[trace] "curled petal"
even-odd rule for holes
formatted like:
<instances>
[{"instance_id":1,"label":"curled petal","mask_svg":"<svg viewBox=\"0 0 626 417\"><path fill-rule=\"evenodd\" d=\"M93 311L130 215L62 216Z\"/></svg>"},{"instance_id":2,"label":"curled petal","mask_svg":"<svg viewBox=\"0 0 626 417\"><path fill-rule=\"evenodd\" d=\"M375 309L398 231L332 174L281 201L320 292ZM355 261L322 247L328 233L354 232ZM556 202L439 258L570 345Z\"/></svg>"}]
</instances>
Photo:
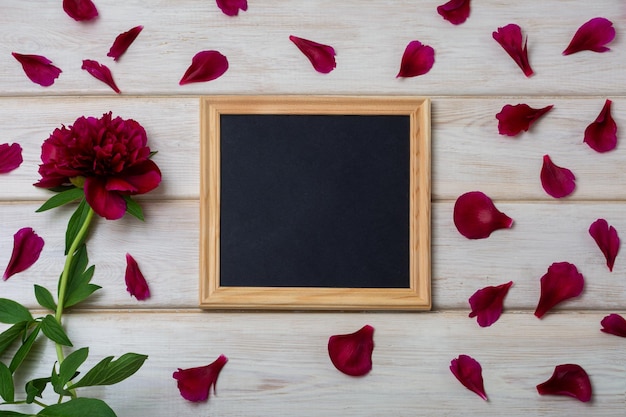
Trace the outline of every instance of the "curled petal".
<instances>
[{"instance_id":1,"label":"curled petal","mask_svg":"<svg viewBox=\"0 0 626 417\"><path fill-rule=\"evenodd\" d=\"M330 358L334 366L340 371L351 376L363 376L370 372L372 368L372 355L374 347L373 337L374 329L371 325L366 325L353 334L335 335L330 337L328 343L328 350Z\"/></svg>"},{"instance_id":2,"label":"curled petal","mask_svg":"<svg viewBox=\"0 0 626 417\"><path fill-rule=\"evenodd\" d=\"M21 65L28 78L35 83L45 87L52 85L59 76L62 71L58 67L54 66L50 60L43 56L37 55L26 55L13 52L12 54Z\"/></svg>"},{"instance_id":3,"label":"curled petal","mask_svg":"<svg viewBox=\"0 0 626 417\"><path fill-rule=\"evenodd\" d=\"M44 245L44 241L40 236L35 233L33 229L29 227L24 227L14 234L14 245L11 257L2 279L6 280L15 274L23 271L30 267L38 260Z\"/></svg>"},{"instance_id":4,"label":"curled petal","mask_svg":"<svg viewBox=\"0 0 626 417\"><path fill-rule=\"evenodd\" d=\"M553 108L553 104L539 109L532 108L526 104L508 105L507 103L496 116L498 120L498 130L500 135L515 136L523 131L528 131L532 124L542 116Z\"/></svg>"},{"instance_id":5,"label":"curled petal","mask_svg":"<svg viewBox=\"0 0 626 417\"><path fill-rule=\"evenodd\" d=\"M7 173L16 169L20 166L23 161L22 152L22 147L18 143L14 143L10 145L7 143L3 144L0 144L0 174Z\"/></svg>"},{"instance_id":6,"label":"curled petal","mask_svg":"<svg viewBox=\"0 0 626 417\"><path fill-rule=\"evenodd\" d=\"M116 38L107 55L107 56L112 57L116 61L124 54L129 47L134 41L143 29L143 26L140 25L133 28L126 32L120 34Z\"/></svg>"},{"instance_id":7,"label":"curled petal","mask_svg":"<svg viewBox=\"0 0 626 417\"><path fill-rule=\"evenodd\" d=\"M572 171L566 168L560 167L554 164L548 155L543 155L543 163L540 175L541 182L544 189L549 195L555 198L561 198L569 195L575 190L575 176Z\"/></svg>"},{"instance_id":8,"label":"curled petal","mask_svg":"<svg viewBox=\"0 0 626 417\"><path fill-rule=\"evenodd\" d=\"M493 32L493 37L503 48L522 70L526 77L530 77L534 73L529 63L527 49L527 39L523 42L521 28L515 24L509 24L503 27L499 27L497 31Z\"/></svg>"},{"instance_id":9,"label":"curled petal","mask_svg":"<svg viewBox=\"0 0 626 417\"><path fill-rule=\"evenodd\" d=\"M606 258L607 267L612 271L617 254L619 250L620 242L616 229L612 226L609 226L607 221L604 219L598 219L592 223L589 229L589 232Z\"/></svg>"},{"instance_id":10,"label":"curled petal","mask_svg":"<svg viewBox=\"0 0 626 417\"><path fill-rule=\"evenodd\" d=\"M617 144L617 125L611 114L611 107L612 101L607 99L601 111L594 122L593 122L585 129L584 136L584 142L588 144L591 148L598 152L606 152L614 149Z\"/></svg>"},{"instance_id":11,"label":"curled petal","mask_svg":"<svg viewBox=\"0 0 626 417\"><path fill-rule=\"evenodd\" d=\"M541 293L539 302L534 313L536 317L541 318L552 308L561 302L571 298L577 297L581 294L584 287L584 279L583 274L579 273L575 265L567 262L554 263L548 268L547 272L541 279Z\"/></svg>"},{"instance_id":12,"label":"curled petal","mask_svg":"<svg viewBox=\"0 0 626 417\"><path fill-rule=\"evenodd\" d=\"M480 363L473 358L467 355L459 355L459 357L452 360L450 365L450 369L453 374L466 388L480 396L482 399L487 400L487 396L485 392L482 374L482 369Z\"/></svg>"},{"instance_id":13,"label":"curled petal","mask_svg":"<svg viewBox=\"0 0 626 417\"><path fill-rule=\"evenodd\" d=\"M83 60L83 63L81 69L85 70L89 73L95 78L105 83L117 93L120 94L121 92L117 86L113 78L112 74L110 70L107 66L101 64L96 61L92 60Z\"/></svg>"},{"instance_id":14,"label":"curled petal","mask_svg":"<svg viewBox=\"0 0 626 417\"><path fill-rule=\"evenodd\" d=\"M212 386L215 394L217 380L222 369L228 360L226 356L220 355L214 362L208 365L204 366L186 369L179 369L173 373L173 378L177 380L177 385L182 397L189 401L196 402L208 400Z\"/></svg>"},{"instance_id":15,"label":"curled petal","mask_svg":"<svg viewBox=\"0 0 626 417\"><path fill-rule=\"evenodd\" d=\"M183 85L191 83L211 81L218 78L225 73L229 66L227 58L217 51L210 50L198 52L193 58L191 64L179 82L179 85Z\"/></svg>"},{"instance_id":16,"label":"curled petal","mask_svg":"<svg viewBox=\"0 0 626 417\"><path fill-rule=\"evenodd\" d=\"M513 220L505 214L499 211L488 196L479 191L473 191L464 194L457 198L455 203L453 217L455 226L460 233L469 239L480 239L489 237L492 232L499 229L509 228L513 225Z\"/></svg>"},{"instance_id":17,"label":"curled petal","mask_svg":"<svg viewBox=\"0 0 626 417\"><path fill-rule=\"evenodd\" d=\"M396 77L413 77L422 75L428 73L433 66L435 59L434 57L435 53L433 48L418 41L414 40L409 43L405 49L402 58L399 72Z\"/></svg>"},{"instance_id":18,"label":"curled petal","mask_svg":"<svg viewBox=\"0 0 626 417\"><path fill-rule=\"evenodd\" d=\"M63 8L66 13L76 21L86 21L94 19L98 16L98 12L94 3L90 0L63 0Z\"/></svg>"},{"instance_id":19,"label":"curled petal","mask_svg":"<svg viewBox=\"0 0 626 417\"><path fill-rule=\"evenodd\" d=\"M498 320L502 312L504 299L513 283L511 280L510 282L496 286L489 286L477 291L470 297L469 302L472 310L469 315L470 318L477 317L478 324L482 327L486 327L490 326Z\"/></svg>"},{"instance_id":20,"label":"curled petal","mask_svg":"<svg viewBox=\"0 0 626 417\"><path fill-rule=\"evenodd\" d=\"M610 334L622 337L626 337L626 319L618 314L610 314L603 318L601 322L602 327L600 331Z\"/></svg>"},{"instance_id":21,"label":"curled petal","mask_svg":"<svg viewBox=\"0 0 626 417\"><path fill-rule=\"evenodd\" d=\"M309 59L315 70L321 73L330 73L336 66L335 56L336 54L334 48L331 46L322 44L309 40L290 35L289 38L305 56Z\"/></svg>"},{"instance_id":22,"label":"curled petal","mask_svg":"<svg viewBox=\"0 0 626 417\"><path fill-rule=\"evenodd\" d=\"M246 11L248 7L247 0L216 0L217 5L224 14L228 16L235 16L239 14L239 10Z\"/></svg>"},{"instance_id":23,"label":"curled petal","mask_svg":"<svg viewBox=\"0 0 626 417\"><path fill-rule=\"evenodd\" d=\"M143 301L150 297L150 291L147 283L135 259L131 255L127 253L126 256L127 265L125 275L125 280L128 292L138 300Z\"/></svg>"},{"instance_id":24,"label":"curled petal","mask_svg":"<svg viewBox=\"0 0 626 417\"><path fill-rule=\"evenodd\" d=\"M86 201L96 214L109 220L117 220L124 216L127 208L127 204L125 200L118 192L107 190L106 185L106 180L98 177L86 177L84 184L84 189Z\"/></svg>"},{"instance_id":25,"label":"curled petal","mask_svg":"<svg viewBox=\"0 0 626 417\"><path fill-rule=\"evenodd\" d=\"M580 366L576 364L564 364L556 366L551 378L538 385L537 390L540 395L563 395L575 398L582 402L587 402L591 400L592 392L591 384L588 376L585 370Z\"/></svg>"},{"instance_id":26,"label":"curled petal","mask_svg":"<svg viewBox=\"0 0 626 417\"><path fill-rule=\"evenodd\" d=\"M596 17L583 24L576 32L567 48L563 51L563 55L568 55L585 50L596 52L605 52L611 50L606 45L612 41L615 37L616 32L611 21L605 18L600 17Z\"/></svg>"},{"instance_id":27,"label":"curled petal","mask_svg":"<svg viewBox=\"0 0 626 417\"><path fill-rule=\"evenodd\" d=\"M470 0L451 0L446 3L437 7L437 12L446 20L453 24L458 25L466 21L469 16L470 12Z\"/></svg>"}]
</instances>

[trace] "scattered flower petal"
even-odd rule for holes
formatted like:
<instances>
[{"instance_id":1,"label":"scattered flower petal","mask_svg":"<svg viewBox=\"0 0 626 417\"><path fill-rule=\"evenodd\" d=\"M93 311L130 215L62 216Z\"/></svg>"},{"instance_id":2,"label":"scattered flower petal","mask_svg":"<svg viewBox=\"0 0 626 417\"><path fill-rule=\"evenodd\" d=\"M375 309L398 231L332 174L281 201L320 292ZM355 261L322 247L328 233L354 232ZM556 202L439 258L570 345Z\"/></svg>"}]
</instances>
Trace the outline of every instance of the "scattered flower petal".
<instances>
[{"instance_id":1,"label":"scattered flower petal","mask_svg":"<svg viewBox=\"0 0 626 417\"><path fill-rule=\"evenodd\" d=\"M498 120L498 130L500 135L515 136L523 131L528 131L532 124L553 108L553 104L539 109L532 108L526 104L508 105L507 103L496 116Z\"/></svg>"},{"instance_id":2,"label":"scattered flower petal","mask_svg":"<svg viewBox=\"0 0 626 417\"><path fill-rule=\"evenodd\" d=\"M575 176L572 171L566 168L560 167L554 164L548 155L543 155L543 163L540 175L541 182L544 189L549 195L555 198L561 198L569 195L575 190Z\"/></svg>"},{"instance_id":3,"label":"scattered flower petal","mask_svg":"<svg viewBox=\"0 0 626 417\"><path fill-rule=\"evenodd\" d=\"M504 299L513 283L511 280L510 282L496 286L489 286L477 291L470 297L469 302L472 310L469 315L470 318L477 317L478 324L482 327L486 327L490 326L498 320L502 312Z\"/></svg>"},{"instance_id":4,"label":"scattered flower petal","mask_svg":"<svg viewBox=\"0 0 626 417\"><path fill-rule=\"evenodd\" d=\"M238 16L239 10L246 11L248 7L247 0L216 0L217 5L224 14L228 16Z\"/></svg>"},{"instance_id":5,"label":"scattered flower petal","mask_svg":"<svg viewBox=\"0 0 626 417\"><path fill-rule=\"evenodd\" d=\"M540 395L563 395L575 398L582 402L587 402L591 400L592 392L591 384L588 376L585 370L580 366L576 364L563 364L555 367L553 374L547 381L537 385L537 390Z\"/></svg>"},{"instance_id":6,"label":"scattered flower petal","mask_svg":"<svg viewBox=\"0 0 626 417\"><path fill-rule=\"evenodd\" d=\"M584 285L584 279L583 274L579 273L575 265L567 262L561 262L557 263L553 263L548 269L546 274L541 277L541 296L535 311L535 316L539 318L543 317L548 311L561 302L571 298L578 297L582 292Z\"/></svg>"},{"instance_id":7,"label":"scattered flower petal","mask_svg":"<svg viewBox=\"0 0 626 417\"><path fill-rule=\"evenodd\" d=\"M97 79L105 83L117 93L120 94L121 92L113 79L112 73L108 67L97 62L93 60L83 60L83 63L81 69L85 70Z\"/></svg>"},{"instance_id":8,"label":"scattered flower petal","mask_svg":"<svg viewBox=\"0 0 626 417\"><path fill-rule=\"evenodd\" d=\"M107 56L112 57L116 61L124 54L129 47L135 40L143 29L143 26L140 25L133 28L126 32L120 34L116 38L107 55Z\"/></svg>"},{"instance_id":9,"label":"scattered flower petal","mask_svg":"<svg viewBox=\"0 0 626 417\"><path fill-rule=\"evenodd\" d=\"M402 58L399 72L396 77L413 77L422 75L428 73L434 65L435 57L435 52L433 48L418 41L414 40L409 43L405 49Z\"/></svg>"},{"instance_id":10,"label":"scattered flower petal","mask_svg":"<svg viewBox=\"0 0 626 417\"><path fill-rule=\"evenodd\" d=\"M24 227L14 234L14 245L11 257L3 276L3 280L6 280L15 274L23 271L30 267L38 260L44 245L44 241L40 236L35 233L33 229L29 227Z\"/></svg>"},{"instance_id":11,"label":"scattered flower petal","mask_svg":"<svg viewBox=\"0 0 626 417\"><path fill-rule=\"evenodd\" d=\"M498 42L522 70L526 77L530 77L534 73L529 63L527 49L527 39L522 43L522 35L521 28L515 24L509 24L500 28L492 34L494 39Z\"/></svg>"},{"instance_id":12,"label":"scattered flower petal","mask_svg":"<svg viewBox=\"0 0 626 417\"><path fill-rule=\"evenodd\" d=\"M563 51L563 55L568 55L585 50L596 52L605 52L611 50L606 45L614 39L616 33L612 22L605 18L600 17L596 17L583 24L576 32L567 48Z\"/></svg>"},{"instance_id":13,"label":"scattered flower petal","mask_svg":"<svg viewBox=\"0 0 626 417\"><path fill-rule=\"evenodd\" d=\"M190 83L210 81L218 78L225 73L229 66L227 58L217 51L210 50L198 52L192 59L192 63L180 80L179 85L184 85Z\"/></svg>"},{"instance_id":14,"label":"scattered flower petal","mask_svg":"<svg viewBox=\"0 0 626 417\"><path fill-rule=\"evenodd\" d=\"M589 227L589 232L606 258L607 266L611 272L620 246L620 240L616 230L613 226L609 226L607 221L604 219L598 219Z\"/></svg>"},{"instance_id":15,"label":"scattered flower petal","mask_svg":"<svg viewBox=\"0 0 626 417\"><path fill-rule=\"evenodd\" d=\"M450 370L454 375L466 388L480 396L484 400L488 400L484 387L482 375L482 368L478 361L467 355L459 355L459 357L451 361Z\"/></svg>"},{"instance_id":16,"label":"scattered flower petal","mask_svg":"<svg viewBox=\"0 0 626 417\"><path fill-rule=\"evenodd\" d=\"M455 203L453 217L455 226L460 233L469 239L480 239L489 237L491 233L497 230L511 227L514 220L498 210L488 196L479 191L472 191L464 194L457 198Z\"/></svg>"},{"instance_id":17,"label":"scattered flower petal","mask_svg":"<svg viewBox=\"0 0 626 417\"><path fill-rule=\"evenodd\" d=\"M330 73L336 66L335 56L336 54L334 48L331 46L322 44L309 40L290 35L289 38L305 56L309 59L315 70L321 73Z\"/></svg>"},{"instance_id":18,"label":"scattered flower petal","mask_svg":"<svg viewBox=\"0 0 626 417\"><path fill-rule=\"evenodd\" d=\"M612 101L607 99L601 111L594 122L589 125L585 130L584 135L584 142L588 144L591 148L598 152L606 152L614 149L617 144L617 126L611 114L611 107Z\"/></svg>"},{"instance_id":19,"label":"scattered flower petal","mask_svg":"<svg viewBox=\"0 0 626 417\"><path fill-rule=\"evenodd\" d=\"M437 12L446 20L453 24L457 25L461 24L465 22L469 16L470 12L470 0L451 0L446 3L437 7Z\"/></svg>"},{"instance_id":20,"label":"scattered flower petal","mask_svg":"<svg viewBox=\"0 0 626 417\"><path fill-rule=\"evenodd\" d=\"M125 280L128 292L138 300L143 301L150 297L150 291L147 282L140 269L135 259L131 255L127 253L126 256L127 265L125 275Z\"/></svg>"},{"instance_id":21,"label":"scattered flower petal","mask_svg":"<svg viewBox=\"0 0 626 417\"><path fill-rule=\"evenodd\" d=\"M23 161L22 152L22 147L18 143L14 143L10 145L7 143L3 144L0 144L0 174L11 172L19 167Z\"/></svg>"},{"instance_id":22,"label":"scattered flower petal","mask_svg":"<svg viewBox=\"0 0 626 417\"><path fill-rule=\"evenodd\" d=\"M94 19L98 16L98 12L94 3L90 0L63 0L63 8L66 13L76 21L86 21Z\"/></svg>"},{"instance_id":23,"label":"scattered flower petal","mask_svg":"<svg viewBox=\"0 0 626 417\"><path fill-rule=\"evenodd\" d=\"M626 337L626 319L618 314L611 314L605 317L604 317L600 324L603 326L600 331L610 334L622 337Z\"/></svg>"},{"instance_id":24,"label":"scattered flower petal","mask_svg":"<svg viewBox=\"0 0 626 417\"><path fill-rule=\"evenodd\" d=\"M222 369L228 360L226 356L220 355L214 362L208 365L194 368L184 369L179 368L173 374L173 378L177 380L177 385L182 397L189 401L196 402L208 400L212 386L215 394L217 380Z\"/></svg>"},{"instance_id":25,"label":"scattered flower petal","mask_svg":"<svg viewBox=\"0 0 626 417\"><path fill-rule=\"evenodd\" d=\"M45 87L51 86L59 76L62 71L58 67L54 66L50 60L43 56L37 55L26 55L13 52L12 54L21 65L28 78L35 83Z\"/></svg>"},{"instance_id":26,"label":"scattered flower petal","mask_svg":"<svg viewBox=\"0 0 626 417\"><path fill-rule=\"evenodd\" d=\"M340 371L351 376L363 376L370 372L372 368L372 355L374 347L373 337L374 329L371 325L366 325L356 332L351 334L335 335L330 337L328 343L328 349L330 358L334 366Z\"/></svg>"}]
</instances>

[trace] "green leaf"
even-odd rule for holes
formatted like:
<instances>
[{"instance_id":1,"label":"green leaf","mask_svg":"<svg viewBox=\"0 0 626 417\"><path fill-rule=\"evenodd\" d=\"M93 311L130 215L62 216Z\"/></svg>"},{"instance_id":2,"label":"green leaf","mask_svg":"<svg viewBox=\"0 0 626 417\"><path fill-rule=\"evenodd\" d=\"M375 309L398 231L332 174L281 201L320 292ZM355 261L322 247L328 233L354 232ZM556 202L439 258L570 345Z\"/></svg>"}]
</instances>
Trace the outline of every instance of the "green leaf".
<instances>
[{"instance_id":1,"label":"green leaf","mask_svg":"<svg viewBox=\"0 0 626 417\"><path fill-rule=\"evenodd\" d=\"M115 413L104 401L97 399L79 397L60 404L55 404L44 408L36 415L43 417L116 417Z\"/></svg>"},{"instance_id":2,"label":"green leaf","mask_svg":"<svg viewBox=\"0 0 626 417\"><path fill-rule=\"evenodd\" d=\"M59 368L58 383L58 388L55 384L55 391L60 394L64 389L65 385L77 375L78 368L84 363L88 356L89 349L86 347L77 350L68 355Z\"/></svg>"},{"instance_id":3,"label":"green leaf","mask_svg":"<svg viewBox=\"0 0 626 417\"><path fill-rule=\"evenodd\" d=\"M48 315L41 321L41 329L45 336L54 342L66 346L73 346L67 335L61 325L54 316Z\"/></svg>"},{"instance_id":4,"label":"green leaf","mask_svg":"<svg viewBox=\"0 0 626 417\"><path fill-rule=\"evenodd\" d=\"M90 208L85 199L83 198L69 220L66 232L65 243L65 255L67 255L71 246L78 234L81 228L85 222Z\"/></svg>"},{"instance_id":5,"label":"green leaf","mask_svg":"<svg viewBox=\"0 0 626 417\"><path fill-rule=\"evenodd\" d=\"M84 300L101 287L90 283L95 270L95 265L87 268L88 260L86 245L82 244L77 250L70 266L69 275L66 289L65 302L65 307L70 307Z\"/></svg>"},{"instance_id":6,"label":"green leaf","mask_svg":"<svg viewBox=\"0 0 626 417\"><path fill-rule=\"evenodd\" d=\"M75 289L66 300L65 307L69 307L68 308L81 302L90 296L94 292L102 288L98 285L92 284L88 284Z\"/></svg>"},{"instance_id":7,"label":"green leaf","mask_svg":"<svg viewBox=\"0 0 626 417\"><path fill-rule=\"evenodd\" d=\"M76 388L88 386L103 385L112 385L122 381L135 373L144 363L148 356L134 353L127 353L112 361L113 356L106 357L97 364L84 375L82 379L73 385L72 388Z\"/></svg>"},{"instance_id":8,"label":"green leaf","mask_svg":"<svg viewBox=\"0 0 626 417\"><path fill-rule=\"evenodd\" d=\"M21 346L17 350L9 366L12 373L14 373L24 360L27 356L31 349L39 333L40 329L40 324L38 323L28 336Z\"/></svg>"},{"instance_id":9,"label":"green leaf","mask_svg":"<svg viewBox=\"0 0 626 417\"><path fill-rule=\"evenodd\" d=\"M34 401L35 397L42 398L43 391L46 389L47 384L51 382L51 376L46 378L40 378L31 380L27 382L25 389L27 396L26 401L29 405Z\"/></svg>"},{"instance_id":10,"label":"green leaf","mask_svg":"<svg viewBox=\"0 0 626 417\"><path fill-rule=\"evenodd\" d=\"M12 374L10 370L4 363L0 362L0 396L4 401L9 402L14 402L14 384Z\"/></svg>"},{"instance_id":11,"label":"green leaf","mask_svg":"<svg viewBox=\"0 0 626 417\"><path fill-rule=\"evenodd\" d=\"M84 190L80 188L73 187L58 193L54 195L43 204L36 212L41 212L64 205L73 201L80 199L84 197Z\"/></svg>"},{"instance_id":12,"label":"green leaf","mask_svg":"<svg viewBox=\"0 0 626 417\"><path fill-rule=\"evenodd\" d=\"M50 310L55 311L56 309L56 304L54 300L52 295L48 289L39 285L35 284L34 287L35 296L38 302L41 306Z\"/></svg>"},{"instance_id":13,"label":"green leaf","mask_svg":"<svg viewBox=\"0 0 626 417\"><path fill-rule=\"evenodd\" d=\"M33 317L27 308L16 302L12 300L8 299L0 298L0 322L9 324L13 324L26 321L32 321Z\"/></svg>"},{"instance_id":14,"label":"green leaf","mask_svg":"<svg viewBox=\"0 0 626 417\"><path fill-rule=\"evenodd\" d=\"M27 328L29 322L24 321L15 324L0 334L0 355L19 338L19 336L25 332Z\"/></svg>"},{"instance_id":15,"label":"green leaf","mask_svg":"<svg viewBox=\"0 0 626 417\"><path fill-rule=\"evenodd\" d=\"M127 205L126 212L140 220L142 221L146 220L144 218L143 211L140 205L128 195L124 195L123 197L126 202Z\"/></svg>"}]
</instances>

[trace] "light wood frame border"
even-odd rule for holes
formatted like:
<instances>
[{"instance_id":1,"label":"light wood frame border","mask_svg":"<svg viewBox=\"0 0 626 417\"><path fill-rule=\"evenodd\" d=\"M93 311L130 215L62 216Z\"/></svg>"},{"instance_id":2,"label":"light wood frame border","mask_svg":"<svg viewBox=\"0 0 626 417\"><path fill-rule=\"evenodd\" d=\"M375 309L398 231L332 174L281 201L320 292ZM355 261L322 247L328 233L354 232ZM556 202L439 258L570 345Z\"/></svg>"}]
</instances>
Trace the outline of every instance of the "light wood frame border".
<instances>
[{"instance_id":1,"label":"light wood frame border","mask_svg":"<svg viewBox=\"0 0 626 417\"><path fill-rule=\"evenodd\" d=\"M211 96L201 98L201 129L200 148L201 152L200 243L200 307L216 309L341 310L427 310L431 308L430 201L431 168L430 157L430 100L426 98L412 97L350 96ZM225 287L220 285L220 114L288 114L311 115L408 115L410 119L410 215L409 288L333 288L293 287Z\"/></svg>"}]
</instances>

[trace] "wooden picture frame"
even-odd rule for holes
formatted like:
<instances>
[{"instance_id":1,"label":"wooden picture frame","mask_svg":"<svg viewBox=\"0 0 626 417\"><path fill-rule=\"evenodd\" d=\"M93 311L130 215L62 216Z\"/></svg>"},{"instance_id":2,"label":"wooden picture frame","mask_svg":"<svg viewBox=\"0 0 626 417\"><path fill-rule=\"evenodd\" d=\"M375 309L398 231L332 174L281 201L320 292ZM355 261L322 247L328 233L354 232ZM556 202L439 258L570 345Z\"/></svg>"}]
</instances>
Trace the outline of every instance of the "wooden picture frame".
<instances>
[{"instance_id":1,"label":"wooden picture frame","mask_svg":"<svg viewBox=\"0 0 626 417\"><path fill-rule=\"evenodd\" d=\"M349 310L427 310L431 308L430 216L430 100L426 98L412 97L342 96L212 96L201 98L201 147L200 250L200 307L210 309ZM221 147L221 118L226 115L311 115L332 116L355 115L367 117L383 115L402 116L409 119L408 156L409 188L407 192L408 206L408 286L400 288L380 288L299 286L295 287L255 285L237 286L223 285L220 278L221 240L221 179L222 165L229 162L222 160Z\"/></svg>"}]
</instances>

